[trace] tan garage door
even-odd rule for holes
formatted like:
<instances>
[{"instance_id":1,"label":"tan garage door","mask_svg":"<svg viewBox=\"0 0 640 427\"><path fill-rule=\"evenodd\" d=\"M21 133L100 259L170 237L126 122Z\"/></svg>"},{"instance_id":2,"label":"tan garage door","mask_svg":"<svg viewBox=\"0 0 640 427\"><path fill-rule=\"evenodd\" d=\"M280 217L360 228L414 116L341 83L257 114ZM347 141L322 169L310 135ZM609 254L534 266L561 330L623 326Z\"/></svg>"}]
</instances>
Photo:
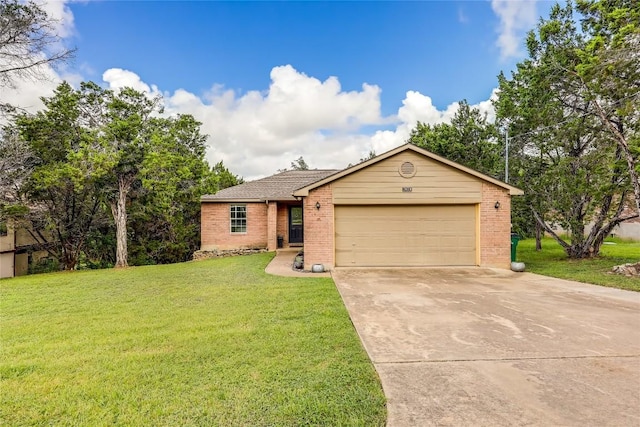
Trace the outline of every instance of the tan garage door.
<instances>
[{"instance_id":1,"label":"tan garage door","mask_svg":"<svg viewBox=\"0 0 640 427\"><path fill-rule=\"evenodd\" d=\"M428 206L335 206L335 230L336 266L463 266L476 265L476 205L432 205Z\"/></svg>"}]
</instances>

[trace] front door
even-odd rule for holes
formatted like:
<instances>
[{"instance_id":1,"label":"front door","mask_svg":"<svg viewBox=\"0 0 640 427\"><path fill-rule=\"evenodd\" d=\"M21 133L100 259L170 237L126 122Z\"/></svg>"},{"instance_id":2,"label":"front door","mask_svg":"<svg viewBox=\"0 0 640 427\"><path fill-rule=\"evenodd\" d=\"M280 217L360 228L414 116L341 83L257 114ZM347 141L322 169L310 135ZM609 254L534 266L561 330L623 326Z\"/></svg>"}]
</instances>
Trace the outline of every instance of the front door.
<instances>
[{"instance_id":1,"label":"front door","mask_svg":"<svg viewBox=\"0 0 640 427\"><path fill-rule=\"evenodd\" d=\"M289 206L289 243L303 243L303 210L301 206Z\"/></svg>"}]
</instances>

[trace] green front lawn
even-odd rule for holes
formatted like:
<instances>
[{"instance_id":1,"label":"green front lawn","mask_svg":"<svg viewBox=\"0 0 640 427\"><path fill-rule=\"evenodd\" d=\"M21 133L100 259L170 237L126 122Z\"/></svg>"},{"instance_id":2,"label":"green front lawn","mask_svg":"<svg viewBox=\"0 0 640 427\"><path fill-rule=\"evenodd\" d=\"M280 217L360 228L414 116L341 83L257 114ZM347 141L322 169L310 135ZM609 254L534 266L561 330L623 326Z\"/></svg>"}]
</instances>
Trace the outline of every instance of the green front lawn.
<instances>
[{"instance_id":1,"label":"green front lawn","mask_svg":"<svg viewBox=\"0 0 640 427\"><path fill-rule=\"evenodd\" d=\"M384 425L386 418L385 399L375 371L363 350L331 278L284 278L266 275L263 270L273 254L257 255L161 266L37 275L0 281L0 425L92 425L215 426Z\"/></svg>"},{"instance_id":2,"label":"green front lawn","mask_svg":"<svg viewBox=\"0 0 640 427\"><path fill-rule=\"evenodd\" d=\"M594 259L576 260L569 260L562 248L553 238L544 238L542 242L542 251L535 252L535 239L527 239L519 242L517 249L517 260L525 263L527 271L544 275L583 282L629 290L640 291L640 279L610 273L613 266L628 263L634 263L640 261L640 242L631 242L618 239L608 239L602 247L600 256Z\"/></svg>"}]
</instances>

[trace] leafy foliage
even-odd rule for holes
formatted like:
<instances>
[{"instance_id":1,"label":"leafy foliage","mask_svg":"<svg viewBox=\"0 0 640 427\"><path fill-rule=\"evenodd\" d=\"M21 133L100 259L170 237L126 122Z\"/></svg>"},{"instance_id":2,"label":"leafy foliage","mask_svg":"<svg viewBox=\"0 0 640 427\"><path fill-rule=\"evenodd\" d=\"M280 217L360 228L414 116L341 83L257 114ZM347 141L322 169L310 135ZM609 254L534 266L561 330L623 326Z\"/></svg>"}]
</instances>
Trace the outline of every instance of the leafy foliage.
<instances>
[{"instance_id":1,"label":"leafy foliage","mask_svg":"<svg viewBox=\"0 0 640 427\"><path fill-rule=\"evenodd\" d=\"M127 265L130 254L134 265L186 261L199 245L199 199L202 194L214 192L241 181L220 162L211 169L204 159L206 136L200 133L200 124L191 116L161 117L160 98L151 98L130 88L115 92L101 88L91 81L74 90L67 82L60 85L52 97L43 99L45 109L32 116L23 114L15 122L21 136L36 160L34 169L22 189L28 198L33 214L40 213L46 229L54 231L58 257L66 269Z\"/></svg>"},{"instance_id":2,"label":"leafy foliage","mask_svg":"<svg viewBox=\"0 0 640 427\"><path fill-rule=\"evenodd\" d=\"M66 269L74 269L80 254L84 249L89 232L94 228L99 220L104 220L101 209L100 180L104 174L103 169L96 169L95 164L87 159L87 150L94 140L95 131L84 126L83 110L90 105L85 93L73 89L70 85L63 83L57 88L52 97L43 100L45 109L32 116L24 114L17 118L16 123L22 137L29 145L30 149L37 160L35 168L23 188L31 206L31 221L53 232L55 242L57 246L56 255Z\"/></svg>"},{"instance_id":3,"label":"leafy foliage","mask_svg":"<svg viewBox=\"0 0 640 427\"><path fill-rule=\"evenodd\" d=\"M412 131L408 141L438 155L494 177L499 177L502 173L503 168L501 158L502 146L499 140L498 130L494 124L488 122L487 117L476 108L469 107L468 101L464 100L459 103L459 107L450 124L446 123L433 125L426 124L419 122Z\"/></svg>"},{"instance_id":4,"label":"leafy foliage","mask_svg":"<svg viewBox=\"0 0 640 427\"><path fill-rule=\"evenodd\" d=\"M529 32L527 43L530 58L520 63L510 79L503 75L499 76L500 91L496 106L498 117L516 136L511 140L512 162L515 172L515 184L525 189L526 202L538 226L553 236L571 258L596 256L604 239L617 224L629 218L622 213L632 189L631 174L625 173L626 167L624 148L602 122L597 101L578 72L584 64L584 56L580 53L589 44L590 34L578 31L573 7L570 3L563 7L554 6L549 19L540 21L536 31ZM555 231L555 226L560 226L569 232L569 241ZM589 221L593 225L585 235Z\"/></svg>"}]
</instances>

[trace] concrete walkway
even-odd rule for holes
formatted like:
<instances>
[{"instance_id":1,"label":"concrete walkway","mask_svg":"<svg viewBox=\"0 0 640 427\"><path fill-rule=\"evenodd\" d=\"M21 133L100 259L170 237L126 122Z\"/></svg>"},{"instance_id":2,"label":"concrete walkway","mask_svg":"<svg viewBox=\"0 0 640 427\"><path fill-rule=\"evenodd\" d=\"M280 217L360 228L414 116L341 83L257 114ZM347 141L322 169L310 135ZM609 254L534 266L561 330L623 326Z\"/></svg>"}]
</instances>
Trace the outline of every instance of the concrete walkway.
<instances>
[{"instance_id":1,"label":"concrete walkway","mask_svg":"<svg viewBox=\"0 0 640 427\"><path fill-rule=\"evenodd\" d=\"M380 377L387 400L389 427L434 426L640 426L640 293L583 284L531 274L489 269L434 268L430 269L364 270L336 269L332 275L358 333Z\"/></svg>"},{"instance_id":2,"label":"concrete walkway","mask_svg":"<svg viewBox=\"0 0 640 427\"><path fill-rule=\"evenodd\" d=\"M265 272L272 275L290 277L304 277L308 278L325 277L331 277L329 272L319 273L314 273L305 271L301 272L293 269L293 262L296 256L302 248L287 248L285 249L277 249L275 258L269 263L265 269Z\"/></svg>"}]
</instances>

